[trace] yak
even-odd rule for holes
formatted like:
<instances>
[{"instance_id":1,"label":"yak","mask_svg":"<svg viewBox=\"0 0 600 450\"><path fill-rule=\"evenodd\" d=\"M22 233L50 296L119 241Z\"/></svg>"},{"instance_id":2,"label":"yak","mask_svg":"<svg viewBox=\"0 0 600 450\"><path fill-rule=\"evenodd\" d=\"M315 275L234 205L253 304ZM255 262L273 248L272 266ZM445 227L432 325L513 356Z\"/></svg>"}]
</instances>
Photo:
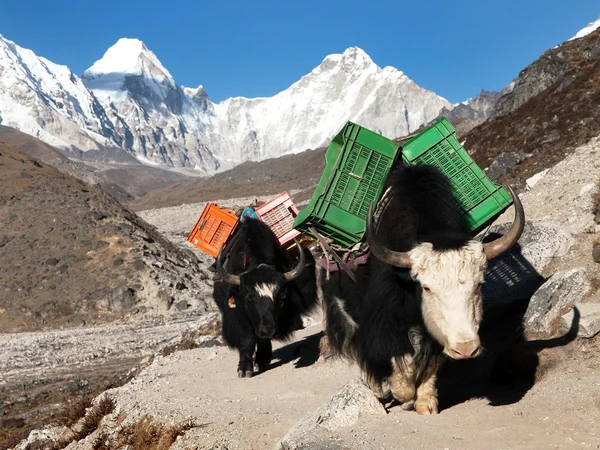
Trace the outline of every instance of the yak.
<instances>
[{"instance_id":1,"label":"yak","mask_svg":"<svg viewBox=\"0 0 600 450\"><path fill-rule=\"evenodd\" d=\"M379 203L374 220L372 204L367 217L367 240L371 254L366 264L358 267L355 272L356 285L344 271L334 272L322 286L326 312L325 331L332 353L357 361L372 391L381 399L384 395L383 385L388 385L392 395L406 409L414 408L420 414L438 414L436 374L445 358L462 359L475 357L483 351L478 333L482 315L481 289L488 261L506 251L517 242L523 231L525 220L523 208L517 195L509 188L515 211L515 218L509 231L495 241L483 244L464 231L463 216L457 207L448 178L432 165L406 166L393 167L386 181L386 193Z\"/></svg>"},{"instance_id":2,"label":"yak","mask_svg":"<svg viewBox=\"0 0 600 450\"><path fill-rule=\"evenodd\" d=\"M302 316L310 313L316 304L315 292L316 288L313 256L302 248L295 239L298 260L293 269L285 271L292 263L290 255L282 249L268 225L257 219L245 218L238 228L227 250L228 255L227 270L224 266L224 248L217 255L216 268L219 278L214 282L213 296L222 316L222 337L229 348L239 350L238 377L252 377L255 371L264 371L272 360L272 339L288 340L296 330L302 328Z\"/></svg>"}]
</instances>

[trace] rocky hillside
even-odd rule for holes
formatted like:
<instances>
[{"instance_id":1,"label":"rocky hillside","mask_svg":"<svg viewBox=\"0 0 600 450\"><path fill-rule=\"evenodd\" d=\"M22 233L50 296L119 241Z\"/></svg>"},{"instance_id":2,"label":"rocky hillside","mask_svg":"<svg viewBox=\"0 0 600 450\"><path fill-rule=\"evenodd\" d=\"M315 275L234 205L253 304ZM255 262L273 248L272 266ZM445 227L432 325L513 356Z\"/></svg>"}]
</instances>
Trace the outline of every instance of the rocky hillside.
<instances>
[{"instance_id":1,"label":"rocky hillside","mask_svg":"<svg viewBox=\"0 0 600 450\"><path fill-rule=\"evenodd\" d=\"M4 144L0 144L0 223L0 332L9 332L80 326L84 324L104 323L125 318L192 307L207 310L213 307L205 298L210 287L206 282L208 275L201 270L195 255L178 249L149 225L98 188L84 183Z\"/></svg>"},{"instance_id":2,"label":"rocky hillside","mask_svg":"<svg viewBox=\"0 0 600 450\"><path fill-rule=\"evenodd\" d=\"M489 120L468 132L464 138L466 147L481 167L488 167L502 153L516 153L515 162L508 167L509 171L500 181L520 183L534 174L554 165L577 147L600 133L600 45L600 29L583 37L566 42L556 48L547 51L537 60L521 72L511 85L512 90L499 99ZM516 166L518 160L523 161Z\"/></svg>"}]
</instances>

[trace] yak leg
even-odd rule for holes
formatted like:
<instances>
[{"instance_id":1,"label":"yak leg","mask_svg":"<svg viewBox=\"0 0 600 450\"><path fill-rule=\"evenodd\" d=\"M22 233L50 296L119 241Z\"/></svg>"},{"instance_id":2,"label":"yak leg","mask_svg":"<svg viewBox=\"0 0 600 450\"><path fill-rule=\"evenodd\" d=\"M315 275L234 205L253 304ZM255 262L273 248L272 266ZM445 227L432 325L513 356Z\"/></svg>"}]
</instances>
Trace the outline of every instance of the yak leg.
<instances>
[{"instance_id":1,"label":"yak leg","mask_svg":"<svg viewBox=\"0 0 600 450\"><path fill-rule=\"evenodd\" d=\"M438 413L438 402L436 384L436 375L440 365L440 358L434 355L430 360L423 376L423 379L421 383L417 388L417 398L415 404L415 408L418 414L425 415Z\"/></svg>"},{"instance_id":2,"label":"yak leg","mask_svg":"<svg viewBox=\"0 0 600 450\"><path fill-rule=\"evenodd\" d=\"M414 368L411 355L403 355L405 356L392 358L392 363L393 371L391 377L389 378L391 391L394 398L402 404L402 409L412 409L414 400L415 400L416 388L414 382Z\"/></svg>"},{"instance_id":3,"label":"yak leg","mask_svg":"<svg viewBox=\"0 0 600 450\"><path fill-rule=\"evenodd\" d=\"M251 336L247 336L242 340L239 351L238 377L242 378L245 377L253 377L253 356L256 345L255 339Z\"/></svg>"},{"instance_id":4,"label":"yak leg","mask_svg":"<svg viewBox=\"0 0 600 450\"><path fill-rule=\"evenodd\" d=\"M259 339L257 342L257 350L255 360L256 364L258 368L257 371L264 371L269 365L271 361L272 357L272 344L270 339Z\"/></svg>"}]
</instances>

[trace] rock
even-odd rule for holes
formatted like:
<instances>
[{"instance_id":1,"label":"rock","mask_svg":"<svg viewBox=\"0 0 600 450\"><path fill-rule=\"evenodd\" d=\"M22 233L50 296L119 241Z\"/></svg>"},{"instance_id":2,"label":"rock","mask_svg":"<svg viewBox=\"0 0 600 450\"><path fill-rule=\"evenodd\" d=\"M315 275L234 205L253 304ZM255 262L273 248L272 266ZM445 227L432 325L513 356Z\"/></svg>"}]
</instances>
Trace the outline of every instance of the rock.
<instances>
[{"instance_id":1,"label":"rock","mask_svg":"<svg viewBox=\"0 0 600 450\"><path fill-rule=\"evenodd\" d=\"M139 259L135 259L132 264L134 269L137 270L143 270L145 267L145 265L143 261Z\"/></svg>"},{"instance_id":2,"label":"rock","mask_svg":"<svg viewBox=\"0 0 600 450\"><path fill-rule=\"evenodd\" d=\"M511 169L520 164L521 160L520 156L514 152L503 152L492 162L487 170L487 176L494 180L504 175Z\"/></svg>"},{"instance_id":3,"label":"rock","mask_svg":"<svg viewBox=\"0 0 600 450\"><path fill-rule=\"evenodd\" d=\"M579 314L577 334L578 337L590 338L600 333L600 303L576 303L573 309L563 316L561 322L561 331L568 331L572 325L575 318L575 308Z\"/></svg>"},{"instance_id":4,"label":"rock","mask_svg":"<svg viewBox=\"0 0 600 450\"><path fill-rule=\"evenodd\" d=\"M592 257L593 259L596 263L600 263L600 241L593 243L592 253Z\"/></svg>"},{"instance_id":5,"label":"rock","mask_svg":"<svg viewBox=\"0 0 600 450\"><path fill-rule=\"evenodd\" d=\"M157 294L158 304L159 308L166 311L172 306L174 298L166 292L167 291L160 289Z\"/></svg>"},{"instance_id":6,"label":"rock","mask_svg":"<svg viewBox=\"0 0 600 450\"><path fill-rule=\"evenodd\" d=\"M533 176L526 180L526 186L528 190L532 189L547 173L549 169L547 169L534 175Z\"/></svg>"},{"instance_id":7,"label":"rock","mask_svg":"<svg viewBox=\"0 0 600 450\"><path fill-rule=\"evenodd\" d=\"M365 384L356 380L343 386L338 392L334 394L328 402L317 409L310 416L294 425L279 442L275 448L279 450L291 450L303 448L311 441L319 441L317 434L321 431L326 430L331 432L340 428L352 425L358 421L359 417L368 414L377 414L382 415L386 414L384 407Z\"/></svg>"},{"instance_id":8,"label":"rock","mask_svg":"<svg viewBox=\"0 0 600 450\"><path fill-rule=\"evenodd\" d=\"M188 308L188 304L187 301L183 300L180 300L174 304L174 308L178 311L183 311L187 309Z\"/></svg>"},{"instance_id":9,"label":"rock","mask_svg":"<svg viewBox=\"0 0 600 450\"><path fill-rule=\"evenodd\" d=\"M488 304L509 303L515 300L528 299L540 287L544 280L542 274L545 267L556 257L565 256L572 242L572 236L562 228L553 224L528 221L519 242L508 252L488 262L488 269L482 291L484 301ZM504 234L509 230L510 224L504 224L493 226L483 241L488 242Z\"/></svg>"},{"instance_id":10,"label":"rock","mask_svg":"<svg viewBox=\"0 0 600 450\"><path fill-rule=\"evenodd\" d=\"M113 265L115 266L119 266L123 264L124 261L122 257L116 257L113 261Z\"/></svg>"},{"instance_id":11,"label":"rock","mask_svg":"<svg viewBox=\"0 0 600 450\"><path fill-rule=\"evenodd\" d=\"M183 282L179 281L175 284L175 289L179 290L180 291L186 289L187 287Z\"/></svg>"},{"instance_id":12,"label":"rock","mask_svg":"<svg viewBox=\"0 0 600 450\"><path fill-rule=\"evenodd\" d=\"M108 309L113 310L127 310L133 307L135 303L134 291L126 285L121 285L108 294L107 299L107 303Z\"/></svg>"},{"instance_id":13,"label":"rock","mask_svg":"<svg viewBox=\"0 0 600 450\"><path fill-rule=\"evenodd\" d=\"M107 216L105 213L98 211L92 211L92 216L95 220L99 221L107 218Z\"/></svg>"},{"instance_id":14,"label":"rock","mask_svg":"<svg viewBox=\"0 0 600 450\"><path fill-rule=\"evenodd\" d=\"M530 301L523 320L525 335L532 337L546 337L555 335L559 328L562 315L569 311L577 301L581 299L588 289L585 268L576 268L567 271L559 272L553 275L535 292Z\"/></svg>"},{"instance_id":15,"label":"rock","mask_svg":"<svg viewBox=\"0 0 600 450\"><path fill-rule=\"evenodd\" d=\"M45 265L54 266L58 264L59 260L55 258L48 258L44 263Z\"/></svg>"},{"instance_id":16,"label":"rock","mask_svg":"<svg viewBox=\"0 0 600 450\"><path fill-rule=\"evenodd\" d=\"M45 428L47 429L37 430L37 429L30 432L26 439L22 441L14 447L14 450L25 450L51 448L58 448L58 443L60 439L60 429L57 427Z\"/></svg>"}]
</instances>

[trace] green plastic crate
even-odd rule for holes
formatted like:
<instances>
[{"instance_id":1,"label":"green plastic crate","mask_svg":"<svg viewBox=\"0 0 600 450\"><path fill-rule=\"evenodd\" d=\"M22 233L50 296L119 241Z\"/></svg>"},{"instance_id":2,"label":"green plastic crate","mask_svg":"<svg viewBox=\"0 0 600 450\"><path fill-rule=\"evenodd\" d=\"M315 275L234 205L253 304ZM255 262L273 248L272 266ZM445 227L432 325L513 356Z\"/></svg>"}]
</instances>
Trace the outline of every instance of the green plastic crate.
<instances>
[{"instance_id":1,"label":"green plastic crate","mask_svg":"<svg viewBox=\"0 0 600 450\"><path fill-rule=\"evenodd\" d=\"M512 199L508 191L501 186L493 183L477 165L457 140L455 130L447 118L442 118L414 137L402 144L402 158L405 163L411 165L418 165L427 164L435 166L443 172L450 180L455 198L460 209L464 211L468 232L476 234L494 220L512 204Z\"/></svg>"},{"instance_id":2,"label":"green plastic crate","mask_svg":"<svg viewBox=\"0 0 600 450\"><path fill-rule=\"evenodd\" d=\"M306 208L299 212L294 222L294 229L312 235L308 227L314 227L319 234L330 238L337 244L347 248L351 247L362 240L366 230L366 222L370 202L376 203L381 197L385 181L399 153L399 144L370 130L348 121L341 131L334 137L325 154L326 166L311 198Z\"/></svg>"}]
</instances>

